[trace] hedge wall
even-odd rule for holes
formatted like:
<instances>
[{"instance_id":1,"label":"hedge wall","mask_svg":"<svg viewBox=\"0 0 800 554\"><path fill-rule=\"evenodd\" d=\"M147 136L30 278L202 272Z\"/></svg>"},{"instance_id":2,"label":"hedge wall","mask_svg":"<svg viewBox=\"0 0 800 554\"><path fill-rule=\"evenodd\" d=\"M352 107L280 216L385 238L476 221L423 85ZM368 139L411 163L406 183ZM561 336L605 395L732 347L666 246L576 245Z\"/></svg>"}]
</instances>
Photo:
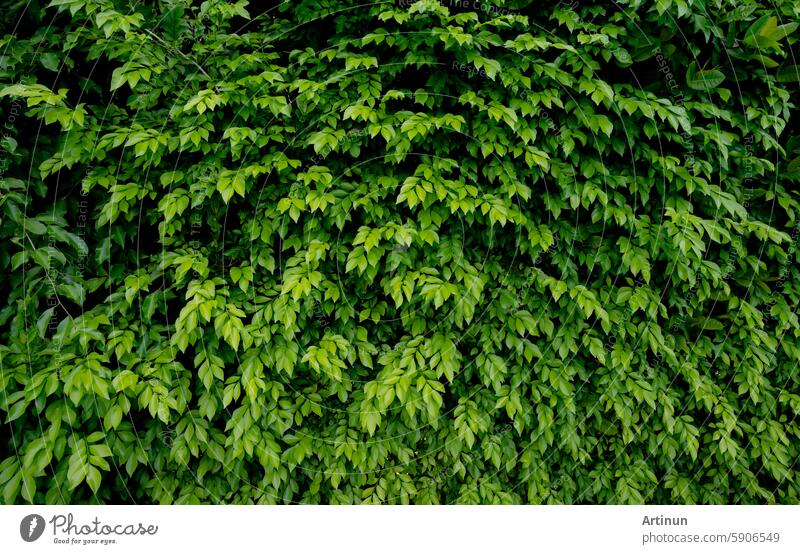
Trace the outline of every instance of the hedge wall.
<instances>
[{"instance_id":1,"label":"hedge wall","mask_svg":"<svg viewBox=\"0 0 800 554\"><path fill-rule=\"evenodd\" d=\"M800 5L790 0L629 0L558 3L431 0L366 3L338 0L284 2L57 0L7 3L0 43L0 70L3 135L0 162L0 416L0 497L6 503L790 503L800 500L800 321L800 193L800 142L795 111L800 68L794 61Z\"/></svg>"}]
</instances>

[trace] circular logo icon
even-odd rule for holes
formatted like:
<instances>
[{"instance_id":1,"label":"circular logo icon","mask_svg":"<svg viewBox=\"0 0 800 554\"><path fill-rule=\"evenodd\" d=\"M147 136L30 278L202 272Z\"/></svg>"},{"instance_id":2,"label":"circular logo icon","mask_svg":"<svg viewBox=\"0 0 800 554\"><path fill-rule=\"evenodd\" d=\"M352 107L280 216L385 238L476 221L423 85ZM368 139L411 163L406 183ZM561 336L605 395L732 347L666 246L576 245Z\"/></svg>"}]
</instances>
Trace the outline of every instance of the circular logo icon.
<instances>
[{"instance_id":1,"label":"circular logo icon","mask_svg":"<svg viewBox=\"0 0 800 554\"><path fill-rule=\"evenodd\" d=\"M45 519L40 515L34 513L23 518L20 524L20 534L23 540L27 542L33 542L40 538L45 529Z\"/></svg>"}]
</instances>

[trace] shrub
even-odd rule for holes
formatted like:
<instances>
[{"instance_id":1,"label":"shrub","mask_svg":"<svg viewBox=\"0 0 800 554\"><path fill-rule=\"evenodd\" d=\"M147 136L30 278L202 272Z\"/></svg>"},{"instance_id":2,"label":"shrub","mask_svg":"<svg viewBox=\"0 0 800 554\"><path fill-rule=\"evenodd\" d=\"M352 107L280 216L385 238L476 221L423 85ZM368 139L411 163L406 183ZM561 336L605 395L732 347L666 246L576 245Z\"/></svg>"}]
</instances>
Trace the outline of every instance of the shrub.
<instances>
[{"instance_id":1,"label":"shrub","mask_svg":"<svg viewBox=\"0 0 800 554\"><path fill-rule=\"evenodd\" d=\"M795 2L671 0L534 4L420 0L370 4L337 0L271 3L172 0L149 4L102 0L15 3L0 46L4 127L0 197L4 301L0 305L0 410L6 422L0 448L0 488L5 503L289 503L793 503L798 501L800 282L798 257L800 145L793 113L799 67L792 64L799 8Z\"/></svg>"}]
</instances>

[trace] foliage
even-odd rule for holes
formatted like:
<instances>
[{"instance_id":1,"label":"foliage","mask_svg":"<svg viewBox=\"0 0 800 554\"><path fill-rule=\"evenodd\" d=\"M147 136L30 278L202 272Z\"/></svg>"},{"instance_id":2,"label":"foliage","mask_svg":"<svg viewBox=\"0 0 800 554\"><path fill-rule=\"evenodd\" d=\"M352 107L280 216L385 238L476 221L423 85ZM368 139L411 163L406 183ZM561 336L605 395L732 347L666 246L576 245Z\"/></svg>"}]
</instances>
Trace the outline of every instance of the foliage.
<instances>
[{"instance_id":1,"label":"foliage","mask_svg":"<svg viewBox=\"0 0 800 554\"><path fill-rule=\"evenodd\" d=\"M799 144L793 111L799 83L795 44L799 5L787 0L680 0L502 4L426 0L370 4L325 0L265 4L216 0L128 3L115 0L57 0L12 4L0 46L3 118L0 243L4 299L0 304L0 492L5 503L362 503L795 503L800 497L800 373Z\"/></svg>"}]
</instances>

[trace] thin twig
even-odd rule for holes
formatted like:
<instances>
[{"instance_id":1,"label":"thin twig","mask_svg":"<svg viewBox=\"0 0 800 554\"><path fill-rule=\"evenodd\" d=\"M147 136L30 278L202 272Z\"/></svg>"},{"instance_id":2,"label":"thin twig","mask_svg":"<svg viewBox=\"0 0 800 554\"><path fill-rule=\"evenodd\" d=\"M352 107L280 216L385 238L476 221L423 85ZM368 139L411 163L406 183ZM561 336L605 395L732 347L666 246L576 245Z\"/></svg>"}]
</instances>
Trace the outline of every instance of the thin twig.
<instances>
[{"instance_id":1,"label":"thin twig","mask_svg":"<svg viewBox=\"0 0 800 554\"><path fill-rule=\"evenodd\" d=\"M181 56L195 66L207 79L212 80L211 76L195 61L193 60L186 54L177 49L172 47L157 35L146 28L144 31L158 42L166 49L173 53Z\"/></svg>"},{"instance_id":2,"label":"thin twig","mask_svg":"<svg viewBox=\"0 0 800 554\"><path fill-rule=\"evenodd\" d=\"M70 312L64 305L61 301L59 296L56 291L56 287L55 283L50 275L47 267L43 267L45 275L51 286L53 294L54 294L59 306L61 307L70 319L74 319ZM24 232L25 237L31 245L31 247L35 250L37 249L35 245L28 234ZM48 256L49 259L49 253Z\"/></svg>"}]
</instances>

